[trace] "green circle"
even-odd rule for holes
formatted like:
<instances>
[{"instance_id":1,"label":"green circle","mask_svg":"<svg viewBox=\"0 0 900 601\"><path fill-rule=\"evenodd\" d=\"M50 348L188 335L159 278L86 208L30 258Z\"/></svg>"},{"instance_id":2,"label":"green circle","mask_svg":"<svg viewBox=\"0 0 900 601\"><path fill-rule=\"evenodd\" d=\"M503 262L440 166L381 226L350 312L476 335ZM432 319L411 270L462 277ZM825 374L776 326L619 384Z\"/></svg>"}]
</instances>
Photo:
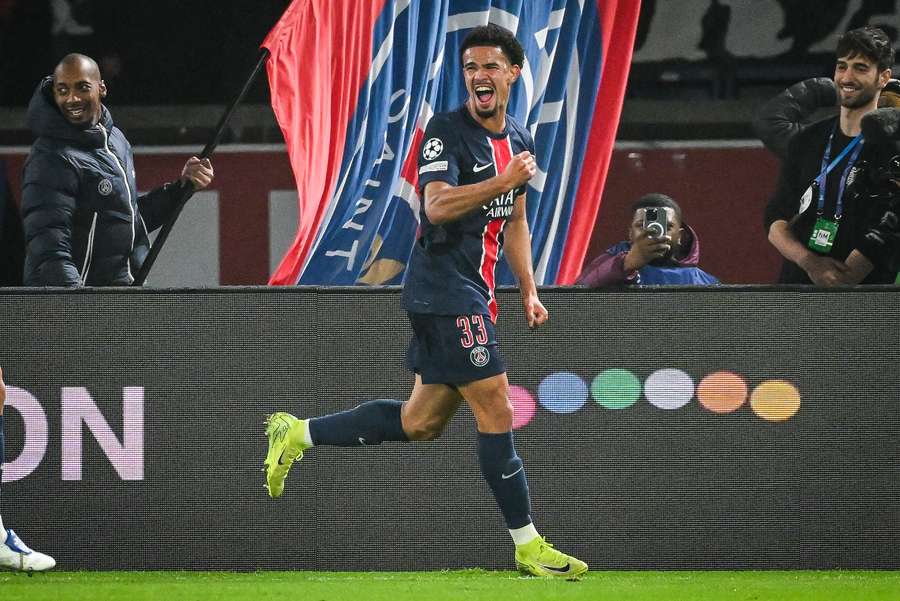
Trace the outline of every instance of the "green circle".
<instances>
[{"instance_id":1,"label":"green circle","mask_svg":"<svg viewBox=\"0 0 900 601\"><path fill-rule=\"evenodd\" d=\"M637 377L630 371L623 369L608 369L599 374L593 381L591 385L591 395L599 405L609 409L619 409L626 408L632 405L639 399L641 392L641 384Z\"/></svg>"}]
</instances>

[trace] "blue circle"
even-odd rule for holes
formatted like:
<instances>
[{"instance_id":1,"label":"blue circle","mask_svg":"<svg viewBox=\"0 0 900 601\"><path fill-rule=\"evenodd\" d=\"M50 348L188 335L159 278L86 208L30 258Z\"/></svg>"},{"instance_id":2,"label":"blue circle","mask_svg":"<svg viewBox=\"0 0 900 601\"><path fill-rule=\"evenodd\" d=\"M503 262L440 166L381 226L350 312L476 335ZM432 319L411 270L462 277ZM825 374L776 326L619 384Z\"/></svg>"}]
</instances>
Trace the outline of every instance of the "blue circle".
<instances>
[{"instance_id":1,"label":"blue circle","mask_svg":"<svg viewBox=\"0 0 900 601\"><path fill-rule=\"evenodd\" d=\"M546 377L540 384L538 388L538 402L545 408L554 413L571 413L577 411L586 403L588 396L588 388L585 382L575 374L567 372L557 372Z\"/></svg>"}]
</instances>

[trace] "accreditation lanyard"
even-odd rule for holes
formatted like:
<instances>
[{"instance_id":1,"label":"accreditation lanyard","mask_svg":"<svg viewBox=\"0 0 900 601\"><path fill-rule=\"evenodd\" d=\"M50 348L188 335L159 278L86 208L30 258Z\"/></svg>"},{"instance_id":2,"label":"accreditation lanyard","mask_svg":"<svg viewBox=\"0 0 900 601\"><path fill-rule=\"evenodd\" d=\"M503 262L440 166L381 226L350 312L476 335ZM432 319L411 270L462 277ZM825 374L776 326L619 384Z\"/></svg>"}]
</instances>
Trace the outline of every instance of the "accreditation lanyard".
<instances>
[{"instance_id":1,"label":"accreditation lanyard","mask_svg":"<svg viewBox=\"0 0 900 601\"><path fill-rule=\"evenodd\" d=\"M821 169L817 181L819 189L817 215L822 216L824 212L827 176L846 155L852 151L851 155L841 177L835 209L834 220L840 220L843 210L843 195L849 173L858 158L864 143L862 134L857 135L842 151L834 160L830 162L832 144L837 126L835 122L822 161Z\"/></svg>"}]
</instances>

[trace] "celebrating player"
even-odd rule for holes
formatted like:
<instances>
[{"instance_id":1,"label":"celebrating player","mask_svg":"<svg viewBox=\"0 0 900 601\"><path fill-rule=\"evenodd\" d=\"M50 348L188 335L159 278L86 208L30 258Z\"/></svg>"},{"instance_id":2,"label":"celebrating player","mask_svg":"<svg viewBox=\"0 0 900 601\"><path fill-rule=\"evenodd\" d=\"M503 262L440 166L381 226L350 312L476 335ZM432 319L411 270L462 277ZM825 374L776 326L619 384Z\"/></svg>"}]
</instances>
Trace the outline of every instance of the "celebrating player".
<instances>
[{"instance_id":1,"label":"celebrating player","mask_svg":"<svg viewBox=\"0 0 900 601\"><path fill-rule=\"evenodd\" d=\"M501 247L520 285L526 322L533 328L547 321L549 314L538 298L533 272L525 202L526 186L537 170L531 133L506 113L511 87L518 80L524 59L523 49L512 33L494 24L475 28L465 39L459 51L469 99L458 110L436 114L427 125L419 159L419 192L425 196L420 215L421 228L409 264L402 300L413 330L406 361L415 375L415 385L407 402L384 400L363 403L353 410L306 420L279 411L267 419L268 451L265 461L268 492L273 497L281 496L288 471L307 449L316 445L345 446L375 445L385 441L432 440L438 437L464 400L477 421L479 463L515 542L515 561L520 571L537 576L577 579L589 569L583 561L557 551L540 536L532 522L529 494L523 463L515 451L512 432L513 409L508 396L508 382L495 333L497 305L494 293L494 271Z\"/></svg>"}]
</instances>

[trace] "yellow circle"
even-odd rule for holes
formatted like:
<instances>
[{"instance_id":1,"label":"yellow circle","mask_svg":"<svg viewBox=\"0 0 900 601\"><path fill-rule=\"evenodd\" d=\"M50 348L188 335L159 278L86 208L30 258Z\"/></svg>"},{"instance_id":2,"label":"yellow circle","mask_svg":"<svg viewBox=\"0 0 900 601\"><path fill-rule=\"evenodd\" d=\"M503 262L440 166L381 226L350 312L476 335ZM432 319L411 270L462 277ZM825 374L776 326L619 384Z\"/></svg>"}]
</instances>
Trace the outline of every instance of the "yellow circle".
<instances>
[{"instance_id":1,"label":"yellow circle","mask_svg":"<svg viewBox=\"0 0 900 601\"><path fill-rule=\"evenodd\" d=\"M715 413L729 413L738 409L745 401L747 397L747 385L744 379L737 374L727 371L719 371L708 375L702 379L697 388L696 395L701 406Z\"/></svg>"},{"instance_id":2,"label":"yellow circle","mask_svg":"<svg viewBox=\"0 0 900 601\"><path fill-rule=\"evenodd\" d=\"M761 383L753 391L750 398L751 408L757 415L764 419L775 422L785 421L795 415L799 410L801 402L800 394L797 388L789 382L782 380L769 380Z\"/></svg>"}]
</instances>

